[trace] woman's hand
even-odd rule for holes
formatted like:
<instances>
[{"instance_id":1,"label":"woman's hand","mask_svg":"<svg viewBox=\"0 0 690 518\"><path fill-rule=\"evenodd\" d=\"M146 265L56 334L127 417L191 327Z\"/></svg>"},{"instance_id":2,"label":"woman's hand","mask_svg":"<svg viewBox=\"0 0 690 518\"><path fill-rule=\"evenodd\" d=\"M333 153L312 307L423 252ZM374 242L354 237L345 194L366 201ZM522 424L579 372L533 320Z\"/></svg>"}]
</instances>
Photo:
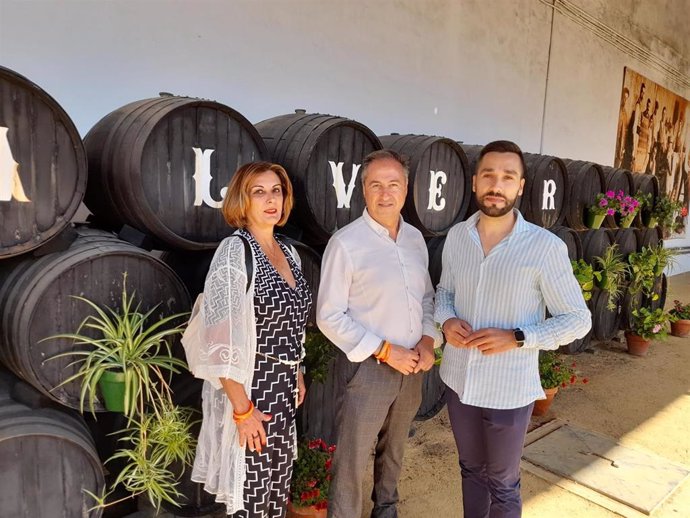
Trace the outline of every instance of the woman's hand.
<instances>
[{"instance_id":1,"label":"woman's hand","mask_svg":"<svg viewBox=\"0 0 690 518\"><path fill-rule=\"evenodd\" d=\"M242 448L247 447L252 451L257 451L261 454L262 447L266 445L266 435L265 428L263 423L272 419L271 414L264 414L255 408L251 416L237 424L239 435L239 443Z\"/></svg>"},{"instance_id":2,"label":"woman's hand","mask_svg":"<svg viewBox=\"0 0 690 518\"><path fill-rule=\"evenodd\" d=\"M303 374L298 368L298 395L297 406L299 407L303 402L306 395L306 387Z\"/></svg>"}]
</instances>

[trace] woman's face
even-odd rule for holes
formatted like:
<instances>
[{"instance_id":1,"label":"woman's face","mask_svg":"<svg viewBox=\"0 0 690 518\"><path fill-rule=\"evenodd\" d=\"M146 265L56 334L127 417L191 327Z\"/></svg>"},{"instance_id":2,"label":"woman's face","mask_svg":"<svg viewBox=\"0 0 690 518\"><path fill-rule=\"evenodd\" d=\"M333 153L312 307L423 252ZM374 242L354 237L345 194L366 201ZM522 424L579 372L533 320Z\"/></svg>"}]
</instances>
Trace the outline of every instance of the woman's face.
<instances>
[{"instance_id":1,"label":"woman's face","mask_svg":"<svg viewBox=\"0 0 690 518\"><path fill-rule=\"evenodd\" d=\"M283 191L280 179L276 173L269 169L254 176L249 185L249 194L250 204L247 213L248 227L253 228L261 228L274 227L280 220L282 216L283 198Z\"/></svg>"}]
</instances>

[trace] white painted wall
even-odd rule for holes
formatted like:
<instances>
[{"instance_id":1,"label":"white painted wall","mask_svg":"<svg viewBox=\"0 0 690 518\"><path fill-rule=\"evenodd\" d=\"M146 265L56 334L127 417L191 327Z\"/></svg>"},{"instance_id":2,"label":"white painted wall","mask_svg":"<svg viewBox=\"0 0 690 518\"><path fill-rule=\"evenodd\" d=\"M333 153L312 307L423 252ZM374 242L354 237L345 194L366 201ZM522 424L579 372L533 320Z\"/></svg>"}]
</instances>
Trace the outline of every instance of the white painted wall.
<instances>
[{"instance_id":1,"label":"white painted wall","mask_svg":"<svg viewBox=\"0 0 690 518\"><path fill-rule=\"evenodd\" d=\"M537 0L0 0L0 63L30 78L56 98L74 120L83 136L104 114L133 100L154 96L160 91L214 99L235 108L253 122L301 108L355 118L379 134L410 132L443 135L470 143L483 143L500 137L515 140L527 151L612 164L623 67L628 66L689 99L690 89L678 90L666 77L612 47L562 15L553 15L551 8ZM579 5L625 35L643 42L690 77L690 0L576 0ZM672 243L690 246L690 239Z\"/></svg>"}]
</instances>

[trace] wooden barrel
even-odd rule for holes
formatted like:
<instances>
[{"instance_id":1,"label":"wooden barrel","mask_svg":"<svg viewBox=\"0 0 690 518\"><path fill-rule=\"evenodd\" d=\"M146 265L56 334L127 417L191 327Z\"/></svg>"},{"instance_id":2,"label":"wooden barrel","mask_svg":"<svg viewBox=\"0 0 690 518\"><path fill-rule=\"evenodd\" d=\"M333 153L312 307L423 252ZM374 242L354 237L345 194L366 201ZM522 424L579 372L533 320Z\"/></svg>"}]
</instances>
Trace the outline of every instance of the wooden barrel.
<instances>
[{"instance_id":1,"label":"wooden barrel","mask_svg":"<svg viewBox=\"0 0 690 518\"><path fill-rule=\"evenodd\" d=\"M178 276L188 291L192 300L196 299L197 295L203 291L205 280L209 270L216 249L209 250L193 251L175 250L163 252L160 257Z\"/></svg>"},{"instance_id":2,"label":"wooden barrel","mask_svg":"<svg viewBox=\"0 0 690 518\"><path fill-rule=\"evenodd\" d=\"M582 256L585 261L590 264L594 264L594 257L601 257L605 252L614 242L614 237L611 231L607 229L597 229L595 230L590 230L579 233L582 243Z\"/></svg>"},{"instance_id":3,"label":"wooden barrel","mask_svg":"<svg viewBox=\"0 0 690 518\"><path fill-rule=\"evenodd\" d=\"M435 288L439 284L442 268L442 256L445 243L445 237L436 237L438 238L433 238L427 242L427 247L429 255L429 271L432 284Z\"/></svg>"},{"instance_id":4,"label":"wooden barrel","mask_svg":"<svg viewBox=\"0 0 690 518\"><path fill-rule=\"evenodd\" d=\"M602 166L606 183L605 191L613 191L617 194L621 190L625 195L635 194L633 178L632 174L629 170L614 168L607 166ZM617 224L614 216L606 216L604 222L604 226L611 228L617 228Z\"/></svg>"},{"instance_id":5,"label":"wooden barrel","mask_svg":"<svg viewBox=\"0 0 690 518\"><path fill-rule=\"evenodd\" d=\"M600 165L591 162L571 160L564 160L568 174L569 182L568 194L565 205L565 218L568 226L576 230L588 230L585 221L585 217L588 207L595 203L595 199L597 194L604 192L605 188L605 180L602 168Z\"/></svg>"},{"instance_id":6,"label":"wooden barrel","mask_svg":"<svg viewBox=\"0 0 690 518\"><path fill-rule=\"evenodd\" d=\"M634 191L635 195L639 192L646 195L650 195L652 204L655 203L659 195L659 178L651 174L632 173ZM649 206L638 212L634 221L634 225L639 228L645 227L644 222L649 219L653 206Z\"/></svg>"},{"instance_id":7,"label":"wooden barrel","mask_svg":"<svg viewBox=\"0 0 690 518\"><path fill-rule=\"evenodd\" d=\"M257 123L256 128L266 144L271 160L284 165L292 181L296 202L292 217L296 226L301 226L305 233L301 240L311 245L325 244L334 232L361 216L365 207L360 178L360 170L363 158L371 152L382 148L381 143L374 133L361 123L341 117L319 114L307 114L300 111L293 114L279 116Z\"/></svg>"},{"instance_id":8,"label":"wooden barrel","mask_svg":"<svg viewBox=\"0 0 690 518\"><path fill-rule=\"evenodd\" d=\"M639 292L633 295L627 290L626 290L621 302L621 308L619 324L619 330L625 330L630 329L632 320L632 311L637 308L640 308L643 304L643 296L641 292Z\"/></svg>"},{"instance_id":9,"label":"wooden barrel","mask_svg":"<svg viewBox=\"0 0 690 518\"><path fill-rule=\"evenodd\" d=\"M562 226L557 226L549 228L549 230L563 240L567 246L569 258L574 261L582 258L582 245L580 237L578 233L570 227Z\"/></svg>"},{"instance_id":10,"label":"wooden barrel","mask_svg":"<svg viewBox=\"0 0 690 518\"><path fill-rule=\"evenodd\" d=\"M592 334L595 339L601 341L606 341L610 340L616 336L619 330L620 312L621 311L620 300L616 301L614 309L609 309L608 305L609 293L605 291L594 288L589 306L592 314Z\"/></svg>"},{"instance_id":11,"label":"wooden barrel","mask_svg":"<svg viewBox=\"0 0 690 518\"><path fill-rule=\"evenodd\" d=\"M636 229L636 232L638 240L638 244L637 251L640 252L643 247L649 248L658 246L659 243L662 242L662 229L659 227L655 227L653 228L644 228Z\"/></svg>"},{"instance_id":12,"label":"wooden barrel","mask_svg":"<svg viewBox=\"0 0 690 518\"><path fill-rule=\"evenodd\" d=\"M544 155L525 153L524 158L526 167L525 176L525 182L520 209L525 219L541 227L548 228L561 224L565 217L569 191L569 180L567 170L562 160L556 157Z\"/></svg>"},{"instance_id":13,"label":"wooden barrel","mask_svg":"<svg viewBox=\"0 0 690 518\"><path fill-rule=\"evenodd\" d=\"M465 153L456 142L448 138L422 135L394 135L378 136L383 146L410 158L408 191L403 213L405 220L419 229L425 237L445 235L452 226L465 218L472 195L471 180L472 175Z\"/></svg>"},{"instance_id":14,"label":"wooden barrel","mask_svg":"<svg viewBox=\"0 0 690 518\"><path fill-rule=\"evenodd\" d=\"M86 154L79 134L73 122L56 101L38 86L19 74L0 65L0 259L21 254L41 246L64 229L78 209L86 188L87 174Z\"/></svg>"},{"instance_id":15,"label":"wooden barrel","mask_svg":"<svg viewBox=\"0 0 690 518\"><path fill-rule=\"evenodd\" d=\"M439 366L434 365L431 370L424 373L422 389L422 401L415 417L414 420L421 421L431 419L441 411L445 404L445 399L446 385L441 379Z\"/></svg>"},{"instance_id":16,"label":"wooden barrel","mask_svg":"<svg viewBox=\"0 0 690 518\"><path fill-rule=\"evenodd\" d=\"M638 235L635 229L631 228L625 228L613 230L614 239L614 243L618 245L618 251L622 256L624 261L627 263L627 259L629 254L637 251L638 245Z\"/></svg>"},{"instance_id":17,"label":"wooden barrel","mask_svg":"<svg viewBox=\"0 0 690 518\"><path fill-rule=\"evenodd\" d=\"M262 140L252 125L238 112L217 102L185 97L166 96L131 103L108 114L91 129L85 138L89 164L89 181L85 202L100 223L118 230L125 224L155 238L158 246L194 250L213 248L234 230L226 224L219 208L227 185L237 168L244 163L265 159L266 151Z\"/></svg>"},{"instance_id":18,"label":"wooden barrel","mask_svg":"<svg viewBox=\"0 0 690 518\"><path fill-rule=\"evenodd\" d=\"M1 515L16 518L83 517L96 518L102 516L102 509L92 509L95 503L86 491L99 495L105 490L104 472L88 429L79 417L53 408L32 408L15 402L4 394L0 399L0 487L2 507Z\"/></svg>"},{"instance_id":19,"label":"wooden barrel","mask_svg":"<svg viewBox=\"0 0 690 518\"><path fill-rule=\"evenodd\" d=\"M572 355L579 354L585 351L590 347L592 340L592 335L593 333L591 329L584 338L578 339L574 341L569 344L559 347L559 352Z\"/></svg>"},{"instance_id":20,"label":"wooden barrel","mask_svg":"<svg viewBox=\"0 0 690 518\"><path fill-rule=\"evenodd\" d=\"M643 304L653 310L660 308L664 308L667 296L668 286L666 274L663 274L655 278L654 284L652 292L653 296L648 298L644 297Z\"/></svg>"},{"instance_id":21,"label":"wooden barrel","mask_svg":"<svg viewBox=\"0 0 690 518\"><path fill-rule=\"evenodd\" d=\"M83 320L93 312L88 305L71 297L78 294L100 305L119 309L122 290L123 272L127 272L128 292L135 292L143 312L160 303L154 318L190 310L190 300L186 289L174 272L161 261L140 249L114 238L111 234L88 229L79 229L79 236L66 251L46 255L39 258L28 257L0 262L0 360L12 371L49 397L71 408L79 408L80 383L76 381L58 388L54 388L77 370L78 366L68 366L77 358L71 357L51 359L55 355L79 348L69 340L50 340L39 343L41 339L57 334L75 332Z\"/></svg>"},{"instance_id":22,"label":"wooden barrel","mask_svg":"<svg viewBox=\"0 0 690 518\"><path fill-rule=\"evenodd\" d=\"M338 378L335 366L335 361L345 361L345 355L337 348L336 356L329 364L327 377L323 383L313 382L309 384L304 404L300 407L299 424L302 436L310 438L321 438L329 444L335 444L337 440L336 433L336 415L339 399L344 389L343 385Z\"/></svg>"}]
</instances>

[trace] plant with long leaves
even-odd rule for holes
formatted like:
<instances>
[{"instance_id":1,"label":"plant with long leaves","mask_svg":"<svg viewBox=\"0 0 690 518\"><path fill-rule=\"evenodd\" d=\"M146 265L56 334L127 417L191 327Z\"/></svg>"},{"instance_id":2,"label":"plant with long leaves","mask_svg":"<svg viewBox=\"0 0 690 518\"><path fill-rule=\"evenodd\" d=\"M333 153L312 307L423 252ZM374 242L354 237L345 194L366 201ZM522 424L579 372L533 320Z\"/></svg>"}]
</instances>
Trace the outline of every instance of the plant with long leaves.
<instances>
[{"instance_id":1,"label":"plant with long leaves","mask_svg":"<svg viewBox=\"0 0 690 518\"><path fill-rule=\"evenodd\" d=\"M134 304L136 292L128 294L125 272L122 292L121 309L103 308L85 297L77 296L72 297L90 306L95 312L83 320L75 333L57 334L41 340L64 339L72 340L76 346L88 346L89 349L70 351L52 357L56 358L72 356L80 357L68 366L80 365L78 371L63 381L59 386L81 379L80 408L83 414L85 399L90 410L94 414L98 383L105 371L124 372L125 385L124 414L131 419L138 407L143 408L145 400L155 405L161 390L168 390L165 373L177 373L186 368L186 363L172 355L169 339L183 332L183 319L188 313L175 314L160 319L147 327L147 323L153 316L160 305L155 306L145 313L140 312L141 303ZM172 325L176 320L180 323Z\"/></svg>"},{"instance_id":2,"label":"plant with long leaves","mask_svg":"<svg viewBox=\"0 0 690 518\"><path fill-rule=\"evenodd\" d=\"M116 486L120 485L132 494L145 494L152 505L159 511L162 502L166 501L174 505L183 497L177 489L177 483L185 468L191 465L196 444L196 440L191 432L194 410L175 406L166 398L157 412L147 413L130 427L120 432L123 436L118 439L126 445L117 451L107 460L106 464L118 459L123 460L126 464L114 482L110 491L101 495L89 494L97 503L96 507L104 507L124 500L106 503L107 498L112 494Z\"/></svg>"},{"instance_id":3,"label":"plant with long leaves","mask_svg":"<svg viewBox=\"0 0 690 518\"><path fill-rule=\"evenodd\" d=\"M623 293L623 290L626 278L629 274L629 267L622 255L618 250L618 245L614 244L606 249L603 255L594 257L594 262L597 267L597 272L599 273L598 282L600 288L608 293L607 308L610 310L615 310L617 306L617 302Z\"/></svg>"}]
</instances>

